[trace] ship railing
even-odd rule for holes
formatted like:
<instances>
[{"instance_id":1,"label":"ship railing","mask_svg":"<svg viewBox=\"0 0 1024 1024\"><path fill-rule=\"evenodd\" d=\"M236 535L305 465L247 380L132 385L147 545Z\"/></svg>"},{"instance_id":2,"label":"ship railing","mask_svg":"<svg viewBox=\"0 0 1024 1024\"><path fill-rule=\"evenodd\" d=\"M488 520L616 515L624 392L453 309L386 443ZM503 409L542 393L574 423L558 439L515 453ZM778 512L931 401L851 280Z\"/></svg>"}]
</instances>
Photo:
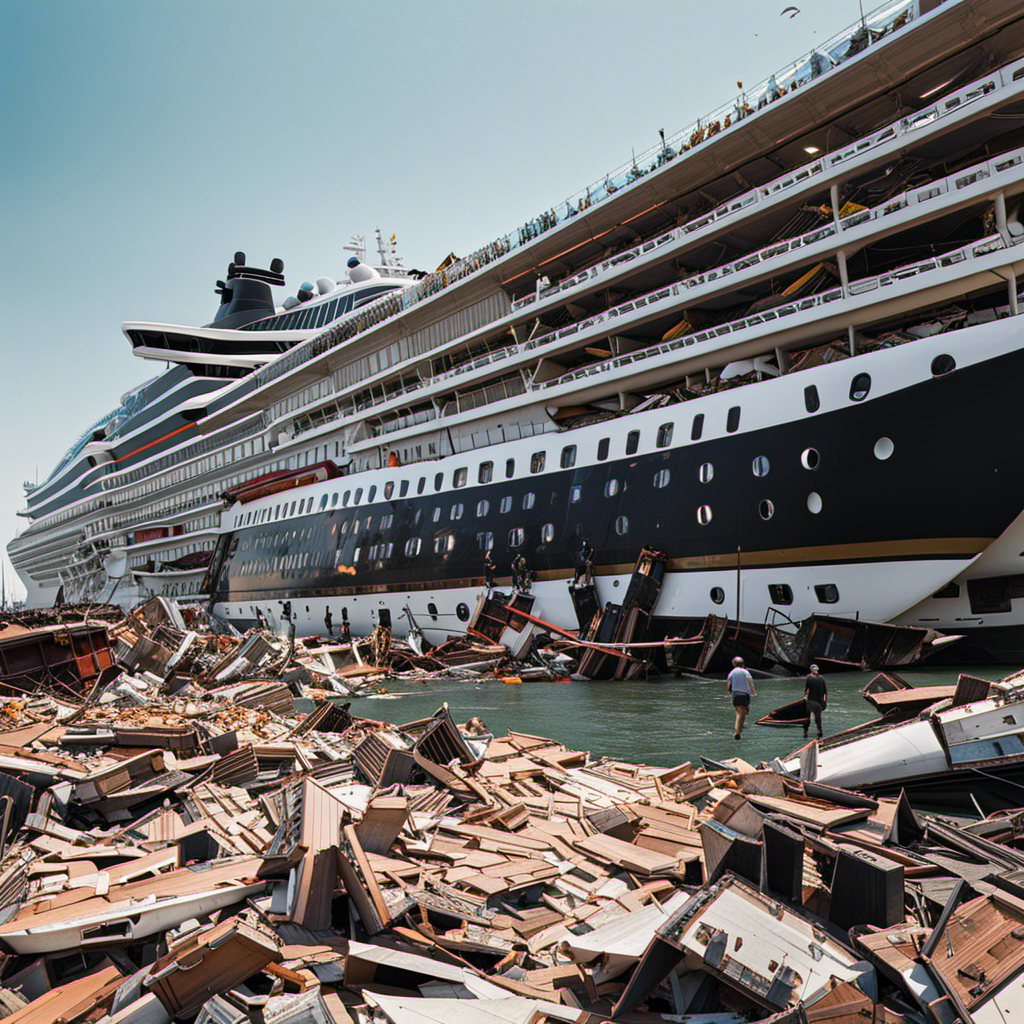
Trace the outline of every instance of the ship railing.
<instances>
[{"instance_id":1,"label":"ship railing","mask_svg":"<svg viewBox=\"0 0 1024 1024\"><path fill-rule=\"evenodd\" d=\"M675 353L683 348L700 344L753 327L784 319L797 313L844 299L847 294L841 286L736 320L649 347L576 369L551 380L532 384L531 391L538 391L566 384L591 376L600 375L621 367ZM952 266L963 261L981 257L1006 247L1002 236L994 235L951 251L880 275L851 282L848 289L849 296L857 296L876 289L882 289L929 271ZM671 287L678 294L679 284Z\"/></svg>"}]
</instances>

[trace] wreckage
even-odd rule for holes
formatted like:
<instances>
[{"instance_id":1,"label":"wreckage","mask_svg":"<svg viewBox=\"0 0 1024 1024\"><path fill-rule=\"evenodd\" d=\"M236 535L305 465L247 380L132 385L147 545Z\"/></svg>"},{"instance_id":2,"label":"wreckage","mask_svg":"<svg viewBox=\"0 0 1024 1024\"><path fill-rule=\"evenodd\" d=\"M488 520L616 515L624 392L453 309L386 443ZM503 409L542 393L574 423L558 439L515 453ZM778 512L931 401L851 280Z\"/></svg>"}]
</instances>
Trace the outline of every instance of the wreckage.
<instances>
[{"instance_id":1,"label":"wreckage","mask_svg":"<svg viewBox=\"0 0 1024 1024\"><path fill-rule=\"evenodd\" d=\"M444 705L431 717L397 726L354 716L350 703L318 696L298 711L295 692L327 694L343 669L336 642L306 645L257 631L246 637L218 635L159 601L110 628L114 670L75 687L51 680L17 696L0 697L0 1017L12 1024L158 1024L193 1020L201 1024L415 1024L690 1021L695 1024L872 1020L924 1024L1015 1020L1024 981L1024 810L964 828L913 810L906 794L875 797L813 779L810 761L776 771L735 761L716 767L634 765L513 730L495 737L479 717L458 724ZM982 699L964 682L956 721L1017 711L1011 683ZM492 623L494 643L521 624L511 614ZM874 696L902 692L880 682Z\"/></svg>"}]
</instances>

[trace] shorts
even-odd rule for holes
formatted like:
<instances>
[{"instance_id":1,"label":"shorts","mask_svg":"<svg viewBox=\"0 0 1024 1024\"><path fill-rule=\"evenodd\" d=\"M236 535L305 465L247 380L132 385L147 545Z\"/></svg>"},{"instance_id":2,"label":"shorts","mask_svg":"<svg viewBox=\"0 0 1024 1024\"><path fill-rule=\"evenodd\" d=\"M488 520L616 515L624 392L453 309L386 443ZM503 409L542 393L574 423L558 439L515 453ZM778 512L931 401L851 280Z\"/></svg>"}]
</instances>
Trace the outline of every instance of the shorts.
<instances>
[{"instance_id":1,"label":"shorts","mask_svg":"<svg viewBox=\"0 0 1024 1024\"><path fill-rule=\"evenodd\" d=\"M732 703L734 707L749 707L750 701L750 693L734 693L732 696Z\"/></svg>"}]
</instances>

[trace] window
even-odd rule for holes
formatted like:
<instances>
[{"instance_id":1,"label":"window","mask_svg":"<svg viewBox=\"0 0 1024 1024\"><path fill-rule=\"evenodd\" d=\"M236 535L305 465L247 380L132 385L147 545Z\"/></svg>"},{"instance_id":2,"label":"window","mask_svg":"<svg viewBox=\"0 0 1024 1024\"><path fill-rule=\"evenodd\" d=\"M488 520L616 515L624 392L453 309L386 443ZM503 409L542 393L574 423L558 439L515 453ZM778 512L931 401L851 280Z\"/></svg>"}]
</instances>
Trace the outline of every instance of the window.
<instances>
[{"instance_id":1,"label":"window","mask_svg":"<svg viewBox=\"0 0 1024 1024\"><path fill-rule=\"evenodd\" d=\"M619 492L619 482L615 477L607 481L604 488L604 494L607 499L613 497Z\"/></svg>"},{"instance_id":2,"label":"window","mask_svg":"<svg viewBox=\"0 0 1024 1024\"><path fill-rule=\"evenodd\" d=\"M598 461L603 461L607 459L609 453L610 439L608 438L602 438L599 442L597 448L597 457Z\"/></svg>"},{"instance_id":3,"label":"window","mask_svg":"<svg viewBox=\"0 0 1024 1024\"><path fill-rule=\"evenodd\" d=\"M456 614L459 620L463 622L469 621L470 612L466 603L461 602L456 606Z\"/></svg>"},{"instance_id":4,"label":"window","mask_svg":"<svg viewBox=\"0 0 1024 1024\"><path fill-rule=\"evenodd\" d=\"M436 604L432 602L427 604L427 610L430 615L432 619L436 621L438 617L438 612Z\"/></svg>"},{"instance_id":5,"label":"window","mask_svg":"<svg viewBox=\"0 0 1024 1024\"><path fill-rule=\"evenodd\" d=\"M489 503L485 498L484 500L479 501L477 506L476 513L477 517L487 516L489 509Z\"/></svg>"},{"instance_id":6,"label":"window","mask_svg":"<svg viewBox=\"0 0 1024 1024\"><path fill-rule=\"evenodd\" d=\"M522 503L522 510L528 510L533 508L535 503L535 492L528 492L523 496Z\"/></svg>"},{"instance_id":7,"label":"window","mask_svg":"<svg viewBox=\"0 0 1024 1024\"><path fill-rule=\"evenodd\" d=\"M814 589L817 597L820 602L826 604L834 604L839 602L839 591L835 584L830 583L815 585Z\"/></svg>"},{"instance_id":8,"label":"window","mask_svg":"<svg viewBox=\"0 0 1024 1024\"><path fill-rule=\"evenodd\" d=\"M506 460L505 471L505 476L507 480L513 477L515 472L515 460L511 458Z\"/></svg>"},{"instance_id":9,"label":"window","mask_svg":"<svg viewBox=\"0 0 1024 1024\"><path fill-rule=\"evenodd\" d=\"M691 429L691 440L695 441L699 439L702 435L704 420L704 414L700 413L694 417Z\"/></svg>"},{"instance_id":10,"label":"window","mask_svg":"<svg viewBox=\"0 0 1024 1024\"><path fill-rule=\"evenodd\" d=\"M711 522L712 516L712 511L709 505L701 505L697 511L697 520L700 525L705 526Z\"/></svg>"},{"instance_id":11,"label":"window","mask_svg":"<svg viewBox=\"0 0 1024 1024\"><path fill-rule=\"evenodd\" d=\"M894 452L894 443L887 437L882 437L877 440L873 449L873 453L877 460L884 461L891 457Z\"/></svg>"},{"instance_id":12,"label":"window","mask_svg":"<svg viewBox=\"0 0 1024 1024\"><path fill-rule=\"evenodd\" d=\"M337 505L339 500L339 496L338 492L334 492L331 496L331 503L330 501L331 508L335 508Z\"/></svg>"},{"instance_id":13,"label":"window","mask_svg":"<svg viewBox=\"0 0 1024 1024\"><path fill-rule=\"evenodd\" d=\"M439 522L441 511L440 506L435 506L432 517L432 522L436 523Z\"/></svg>"},{"instance_id":14,"label":"window","mask_svg":"<svg viewBox=\"0 0 1024 1024\"><path fill-rule=\"evenodd\" d=\"M793 595L792 588L786 584L769 584L768 588L771 602L776 605L791 605L793 602Z\"/></svg>"},{"instance_id":15,"label":"window","mask_svg":"<svg viewBox=\"0 0 1024 1024\"><path fill-rule=\"evenodd\" d=\"M486 484L491 481L493 472L493 462L489 461L480 464L478 472L478 482L481 484Z\"/></svg>"},{"instance_id":16,"label":"window","mask_svg":"<svg viewBox=\"0 0 1024 1024\"><path fill-rule=\"evenodd\" d=\"M325 509L327 504L328 497L325 493L321 498L318 507L318 511L321 511Z\"/></svg>"},{"instance_id":17,"label":"window","mask_svg":"<svg viewBox=\"0 0 1024 1024\"><path fill-rule=\"evenodd\" d=\"M967 580L968 594L972 615L1007 613L1012 611L1012 600L1024 597L1024 573L974 579Z\"/></svg>"},{"instance_id":18,"label":"window","mask_svg":"<svg viewBox=\"0 0 1024 1024\"><path fill-rule=\"evenodd\" d=\"M671 474L669 469L666 468L655 472L653 482L655 488L664 488L668 486L670 480Z\"/></svg>"},{"instance_id":19,"label":"window","mask_svg":"<svg viewBox=\"0 0 1024 1024\"><path fill-rule=\"evenodd\" d=\"M820 400L816 385L810 385L804 388L804 398L806 411L810 413L816 412L820 407Z\"/></svg>"},{"instance_id":20,"label":"window","mask_svg":"<svg viewBox=\"0 0 1024 1024\"><path fill-rule=\"evenodd\" d=\"M418 482L416 491L417 495L421 495L424 492L426 483L426 477L420 477Z\"/></svg>"},{"instance_id":21,"label":"window","mask_svg":"<svg viewBox=\"0 0 1024 1024\"><path fill-rule=\"evenodd\" d=\"M665 448L671 443L674 427L674 423L665 423L660 426L657 433L656 444L657 448Z\"/></svg>"},{"instance_id":22,"label":"window","mask_svg":"<svg viewBox=\"0 0 1024 1024\"><path fill-rule=\"evenodd\" d=\"M455 470L453 480L453 484L455 488L460 488L466 485L468 477L468 470L466 467L462 467Z\"/></svg>"},{"instance_id":23,"label":"window","mask_svg":"<svg viewBox=\"0 0 1024 1024\"><path fill-rule=\"evenodd\" d=\"M420 553L422 542L420 537L408 539L405 545L405 555L408 557L414 557Z\"/></svg>"},{"instance_id":24,"label":"window","mask_svg":"<svg viewBox=\"0 0 1024 1024\"><path fill-rule=\"evenodd\" d=\"M816 492L811 492L807 498L807 509L813 514L818 514L822 511L823 503L821 496Z\"/></svg>"},{"instance_id":25,"label":"window","mask_svg":"<svg viewBox=\"0 0 1024 1024\"><path fill-rule=\"evenodd\" d=\"M354 499L354 504L359 504L361 501L363 490L361 487L355 490Z\"/></svg>"},{"instance_id":26,"label":"window","mask_svg":"<svg viewBox=\"0 0 1024 1024\"><path fill-rule=\"evenodd\" d=\"M389 481L384 485L383 495L385 500L390 500L392 496L394 489L394 481Z\"/></svg>"},{"instance_id":27,"label":"window","mask_svg":"<svg viewBox=\"0 0 1024 1024\"><path fill-rule=\"evenodd\" d=\"M435 491L440 491L443 485L443 481L444 473L436 473L434 479L434 487Z\"/></svg>"},{"instance_id":28,"label":"window","mask_svg":"<svg viewBox=\"0 0 1024 1024\"><path fill-rule=\"evenodd\" d=\"M619 536L623 536L629 531L629 522L627 516L618 516L615 522L615 528L616 532Z\"/></svg>"},{"instance_id":29,"label":"window","mask_svg":"<svg viewBox=\"0 0 1024 1024\"><path fill-rule=\"evenodd\" d=\"M774 514L774 505L770 500L764 499L759 504L758 510L761 518L766 521L771 519Z\"/></svg>"},{"instance_id":30,"label":"window","mask_svg":"<svg viewBox=\"0 0 1024 1024\"><path fill-rule=\"evenodd\" d=\"M570 445L563 448L561 453L560 462L561 468L566 469L573 467L575 465L577 450L577 445Z\"/></svg>"},{"instance_id":31,"label":"window","mask_svg":"<svg viewBox=\"0 0 1024 1024\"><path fill-rule=\"evenodd\" d=\"M801 465L806 469L810 471L815 471L820 464L820 456L818 451L813 448L806 448L801 455Z\"/></svg>"},{"instance_id":32,"label":"window","mask_svg":"<svg viewBox=\"0 0 1024 1024\"><path fill-rule=\"evenodd\" d=\"M400 483L399 490L399 497L403 498L407 495L409 488L409 482L407 479L403 479Z\"/></svg>"},{"instance_id":33,"label":"window","mask_svg":"<svg viewBox=\"0 0 1024 1024\"><path fill-rule=\"evenodd\" d=\"M553 524L549 523L543 526L541 532L541 538L543 543L550 543L553 541L555 532Z\"/></svg>"},{"instance_id":34,"label":"window","mask_svg":"<svg viewBox=\"0 0 1024 1024\"><path fill-rule=\"evenodd\" d=\"M578 503L581 498L582 489L581 485L573 485L570 490L570 503Z\"/></svg>"},{"instance_id":35,"label":"window","mask_svg":"<svg viewBox=\"0 0 1024 1024\"><path fill-rule=\"evenodd\" d=\"M752 472L757 477L764 477L768 475L770 468L769 460L764 456L758 456L753 460L752 467Z\"/></svg>"},{"instance_id":36,"label":"window","mask_svg":"<svg viewBox=\"0 0 1024 1024\"><path fill-rule=\"evenodd\" d=\"M849 398L853 401L861 401L866 398L870 390L871 384L871 378L869 374L865 373L860 373L855 375L851 383Z\"/></svg>"},{"instance_id":37,"label":"window","mask_svg":"<svg viewBox=\"0 0 1024 1024\"><path fill-rule=\"evenodd\" d=\"M630 455L635 454L638 450L640 438L640 432L636 430L628 432L625 447L625 454Z\"/></svg>"},{"instance_id":38,"label":"window","mask_svg":"<svg viewBox=\"0 0 1024 1024\"><path fill-rule=\"evenodd\" d=\"M375 498L377 491L376 485L372 485L368 490L367 501L369 502L373 502Z\"/></svg>"},{"instance_id":39,"label":"window","mask_svg":"<svg viewBox=\"0 0 1024 1024\"><path fill-rule=\"evenodd\" d=\"M731 433L737 431L740 423L741 407L735 406L729 409L727 416L727 423L726 427L727 431Z\"/></svg>"},{"instance_id":40,"label":"window","mask_svg":"<svg viewBox=\"0 0 1024 1024\"><path fill-rule=\"evenodd\" d=\"M710 483L714 476L714 467L710 462L701 464L698 474L700 482L704 484Z\"/></svg>"},{"instance_id":41,"label":"window","mask_svg":"<svg viewBox=\"0 0 1024 1024\"><path fill-rule=\"evenodd\" d=\"M710 597L713 603L720 605L725 601L725 593L723 588L719 586L716 586L710 589Z\"/></svg>"},{"instance_id":42,"label":"window","mask_svg":"<svg viewBox=\"0 0 1024 1024\"><path fill-rule=\"evenodd\" d=\"M954 582L950 582L932 595L934 598L941 599L959 598L960 594L960 586Z\"/></svg>"},{"instance_id":43,"label":"window","mask_svg":"<svg viewBox=\"0 0 1024 1024\"><path fill-rule=\"evenodd\" d=\"M481 550L486 551L493 548L493 533L489 532L480 532L476 534L478 545Z\"/></svg>"},{"instance_id":44,"label":"window","mask_svg":"<svg viewBox=\"0 0 1024 1024\"><path fill-rule=\"evenodd\" d=\"M533 474L539 473L543 471L546 463L546 452L542 451L540 452L536 452L531 456L530 471Z\"/></svg>"},{"instance_id":45,"label":"window","mask_svg":"<svg viewBox=\"0 0 1024 1024\"><path fill-rule=\"evenodd\" d=\"M390 513L381 517L380 527L381 531L390 529L393 523L393 514Z\"/></svg>"},{"instance_id":46,"label":"window","mask_svg":"<svg viewBox=\"0 0 1024 1024\"><path fill-rule=\"evenodd\" d=\"M450 510L450 521L456 521L462 518L464 511L464 505L460 503L452 506Z\"/></svg>"},{"instance_id":47,"label":"window","mask_svg":"<svg viewBox=\"0 0 1024 1024\"><path fill-rule=\"evenodd\" d=\"M956 362L954 358L947 354L940 354L933 359L931 365L931 372L933 376L941 376L952 372L956 367Z\"/></svg>"},{"instance_id":48,"label":"window","mask_svg":"<svg viewBox=\"0 0 1024 1024\"><path fill-rule=\"evenodd\" d=\"M514 528L509 532L508 541L509 548L517 548L522 545L524 538L524 532L523 528Z\"/></svg>"},{"instance_id":49,"label":"window","mask_svg":"<svg viewBox=\"0 0 1024 1024\"><path fill-rule=\"evenodd\" d=\"M499 506L499 510L502 515L510 511L512 504L512 497L509 495L502 498Z\"/></svg>"}]
</instances>

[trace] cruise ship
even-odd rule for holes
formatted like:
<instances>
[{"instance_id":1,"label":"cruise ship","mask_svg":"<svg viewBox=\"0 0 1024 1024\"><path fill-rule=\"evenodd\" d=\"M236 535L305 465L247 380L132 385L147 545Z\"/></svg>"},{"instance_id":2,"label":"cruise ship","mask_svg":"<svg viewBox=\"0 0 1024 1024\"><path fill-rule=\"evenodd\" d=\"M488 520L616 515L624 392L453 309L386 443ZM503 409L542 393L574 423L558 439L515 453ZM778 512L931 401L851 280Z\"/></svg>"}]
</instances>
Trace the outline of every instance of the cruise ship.
<instances>
[{"instance_id":1,"label":"cruise ship","mask_svg":"<svg viewBox=\"0 0 1024 1024\"><path fill-rule=\"evenodd\" d=\"M533 578L536 615L567 628L577 625L571 586L586 560L601 604L620 600L642 548L665 552L667 569L653 621L665 635L713 612L750 629L818 614L927 626L963 635L971 653L1024 662L1024 335L1018 277L1024 268L1024 0L900 0L886 4L645 153L464 258L449 257L434 273L410 272L378 230L376 257L339 253L338 269L287 293L279 259L264 270L235 253L213 321L201 327L129 321L122 329L136 356L168 364L80 437L42 484L27 486L26 526L7 548L34 604L92 599L131 605L154 594L203 603L240 630L261 622L311 635L347 621L354 632L416 626L433 642L463 632L488 581L507 589L514 560Z\"/></svg>"}]
</instances>

